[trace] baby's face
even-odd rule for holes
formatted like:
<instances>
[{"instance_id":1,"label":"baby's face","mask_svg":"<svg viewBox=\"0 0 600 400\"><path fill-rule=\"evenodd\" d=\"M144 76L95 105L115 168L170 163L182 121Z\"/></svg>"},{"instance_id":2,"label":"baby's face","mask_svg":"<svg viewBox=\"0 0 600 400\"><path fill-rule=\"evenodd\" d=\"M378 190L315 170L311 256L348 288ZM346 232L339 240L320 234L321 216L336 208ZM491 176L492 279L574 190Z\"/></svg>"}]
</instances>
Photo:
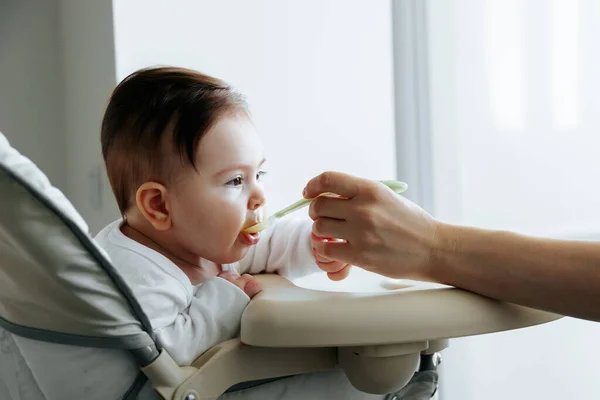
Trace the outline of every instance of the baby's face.
<instances>
[{"instance_id":1,"label":"baby's face","mask_svg":"<svg viewBox=\"0 0 600 400\"><path fill-rule=\"evenodd\" d=\"M250 247L258 242L259 235L242 234L241 230L258 222L265 200L262 180L264 159L263 148L255 128L249 118L241 114L237 116L222 117L201 139L196 155L196 169L189 166L176 181L174 188L175 192L171 199L172 232L187 257L201 257L220 264L239 261Z\"/></svg>"}]
</instances>

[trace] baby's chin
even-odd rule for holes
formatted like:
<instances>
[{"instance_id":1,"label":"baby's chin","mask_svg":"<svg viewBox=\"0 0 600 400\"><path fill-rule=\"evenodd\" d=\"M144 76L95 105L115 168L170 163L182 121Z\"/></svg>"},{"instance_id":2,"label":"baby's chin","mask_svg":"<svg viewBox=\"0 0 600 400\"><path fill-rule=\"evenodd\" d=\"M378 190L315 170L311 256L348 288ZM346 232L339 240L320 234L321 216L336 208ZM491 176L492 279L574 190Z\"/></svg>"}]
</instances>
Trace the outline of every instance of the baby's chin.
<instances>
[{"instance_id":1,"label":"baby's chin","mask_svg":"<svg viewBox=\"0 0 600 400\"><path fill-rule=\"evenodd\" d=\"M212 261L218 264L232 264L240 261L245 256L249 249L247 246L243 247L238 246L234 246L230 251L225 252L217 257Z\"/></svg>"}]
</instances>

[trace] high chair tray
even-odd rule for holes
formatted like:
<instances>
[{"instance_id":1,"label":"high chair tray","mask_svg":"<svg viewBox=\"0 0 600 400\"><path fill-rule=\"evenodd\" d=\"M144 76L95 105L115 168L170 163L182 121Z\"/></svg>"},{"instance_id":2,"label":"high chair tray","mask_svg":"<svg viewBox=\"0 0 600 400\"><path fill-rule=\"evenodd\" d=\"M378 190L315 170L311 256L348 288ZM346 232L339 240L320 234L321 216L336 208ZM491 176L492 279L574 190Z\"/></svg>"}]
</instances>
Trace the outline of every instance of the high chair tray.
<instances>
[{"instance_id":1,"label":"high chair tray","mask_svg":"<svg viewBox=\"0 0 600 400\"><path fill-rule=\"evenodd\" d=\"M258 275L265 289L252 300L242 316L241 331L241 341L249 345L267 347L314 347L359 346L430 341L516 329L548 322L561 318L559 315L498 301L463 290L445 286L419 282L409 287L377 293L357 293L331 292L302 288L277 275Z\"/></svg>"}]
</instances>

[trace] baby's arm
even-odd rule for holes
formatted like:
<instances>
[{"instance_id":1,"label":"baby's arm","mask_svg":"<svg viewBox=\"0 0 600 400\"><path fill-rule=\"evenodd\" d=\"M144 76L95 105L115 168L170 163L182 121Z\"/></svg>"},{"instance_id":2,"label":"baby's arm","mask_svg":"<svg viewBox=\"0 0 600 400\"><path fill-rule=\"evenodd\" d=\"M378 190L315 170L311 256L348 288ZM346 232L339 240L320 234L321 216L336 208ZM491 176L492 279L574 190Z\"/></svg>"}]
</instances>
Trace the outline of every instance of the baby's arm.
<instances>
[{"instance_id":1,"label":"baby's arm","mask_svg":"<svg viewBox=\"0 0 600 400\"><path fill-rule=\"evenodd\" d=\"M186 309L187 299L180 295L164 292L155 294L152 303L157 305L163 309L154 309L150 317L157 339L179 365L188 365L208 349L221 342L235 337L239 334L241 316L250 299L243 291L224 279L214 278L203 283L192 297L191 302Z\"/></svg>"},{"instance_id":2,"label":"baby's arm","mask_svg":"<svg viewBox=\"0 0 600 400\"><path fill-rule=\"evenodd\" d=\"M261 233L259 243L251 248L243 259L239 263L240 273L246 272L250 274L256 274L262 272L277 273L291 279L320 271L313 254L311 242L312 221L286 219L278 222Z\"/></svg>"}]
</instances>

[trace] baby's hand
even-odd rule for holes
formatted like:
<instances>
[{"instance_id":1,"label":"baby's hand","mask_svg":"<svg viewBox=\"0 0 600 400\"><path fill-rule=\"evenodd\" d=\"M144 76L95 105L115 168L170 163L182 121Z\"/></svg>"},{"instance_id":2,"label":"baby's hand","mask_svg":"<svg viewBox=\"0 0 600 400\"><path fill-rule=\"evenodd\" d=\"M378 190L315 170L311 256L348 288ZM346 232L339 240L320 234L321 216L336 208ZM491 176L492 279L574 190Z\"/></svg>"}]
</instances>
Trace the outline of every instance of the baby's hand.
<instances>
[{"instance_id":1,"label":"baby's hand","mask_svg":"<svg viewBox=\"0 0 600 400\"><path fill-rule=\"evenodd\" d=\"M314 243L318 242L329 239L325 238L320 238L313 234L311 234L312 251L315 258L316 262L320 269L321 269L327 273L329 279L335 281L339 281L344 279L349 276L351 265L340 261L329 259L320 255L316 253Z\"/></svg>"},{"instance_id":2,"label":"baby's hand","mask_svg":"<svg viewBox=\"0 0 600 400\"><path fill-rule=\"evenodd\" d=\"M262 291L262 286L259 281L249 274L245 274L241 276L234 271L228 270L220 273L218 276L230 282L239 288L243 291L252 299L256 295Z\"/></svg>"}]
</instances>

